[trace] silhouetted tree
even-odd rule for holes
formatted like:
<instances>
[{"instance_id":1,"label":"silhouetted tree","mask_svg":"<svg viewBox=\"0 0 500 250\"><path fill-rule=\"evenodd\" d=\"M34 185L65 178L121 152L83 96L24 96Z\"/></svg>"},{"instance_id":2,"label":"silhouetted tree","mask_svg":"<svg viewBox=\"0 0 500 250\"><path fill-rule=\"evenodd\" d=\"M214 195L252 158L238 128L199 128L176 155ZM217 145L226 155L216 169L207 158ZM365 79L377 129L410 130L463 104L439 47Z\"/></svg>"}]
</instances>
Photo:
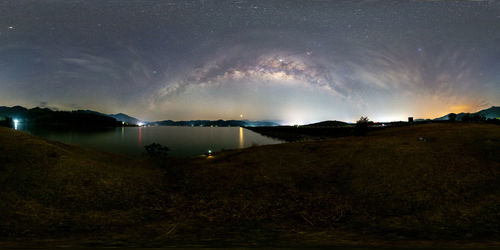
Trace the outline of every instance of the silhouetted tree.
<instances>
[{"instance_id":1,"label":"silhouetted tree","mask_svg":"<svg viewBox=\"0 0 500 250\"><path fill-rule=\"evenodd\" d=\"M373 123L367 118L369 117L364 117L362 116L356 123L355 130L355 134L358 135L365 135L369 126Z\"/></svg>"},{"instance_id":2,"label":"silhouetted tree","mask_svg":"<svg viewBox=\"0 0 500 250\"><path fill-rule=\"evenodd\" d=\"M13 126L13 120L9 117L5 117L5 119L4 120L0 120L0 126L12 128Z\"/></svg>"},{"instance_id":3,"label":"silhouetted tree","mask_svg":"<svg viewBox=\"0 0 500 250\"><path fill-rule=\"evenodd\" d=\"M483 115L479 114L475 114L473 115L472 116L472 121L485 121L486 119Z\"/></svg>"},{"instance_id":4,"label":"silhouetted tree","mask_svg":"<svg viewBox=\"0 0 500 250\"><path fill-rule=\"evenodd\" d=\"M171 150L167 147L157 143L152 143L152 144L144 146L147 155L152 158L167 157L168 153L169 150Z\"/></svg>"},{"instance_id":5,"label":"silhouetted tree","mask_svg":"<svg viewBox=\"0 0 500 250\"><path fill-rule=\"evenodd\" d=\"M170 164L169 165L167 160L169 148L160 144L156 143L154 143L144 146L144 147L146 151L146 155L150 158L150 163L159 168L166 169L164 170L169 170L170 174L169 181L172 182L176 179L181 179L181 177L182 173L177 173L171 171L172 166Z\"/></svg>"},{"instance_id":6,"label":"silhouetted tree","mask_svg":"<svg viewBox=\"0 0 500 250\"><path fill-rule=\"evenodd\" d=\"M453 113L450 113L448 116L448 120L451 121L455 121L457 117L457 114Z\"/></svg>"},{"instance_id":7,"label":"silhouetted tree","mask_svg":"<svg viewBox=\"0 0 500 250\"><path fill-rule=\"evenodd\" d=\"M462 121L474 121L472 122L485 121L486 119L486 118L480 114L466 114L462 117Z\"/></svg>"},{"instance_id":8,"label":"silhouetted tree","mask_svg":"<svg viewBox=\"0 0 500 250\"><path fill-rule=\"evenodd\" d=\"M496 124L500 124L500 118L488 118L486 121L486 122Z\"/></svg>"}]
</instances>

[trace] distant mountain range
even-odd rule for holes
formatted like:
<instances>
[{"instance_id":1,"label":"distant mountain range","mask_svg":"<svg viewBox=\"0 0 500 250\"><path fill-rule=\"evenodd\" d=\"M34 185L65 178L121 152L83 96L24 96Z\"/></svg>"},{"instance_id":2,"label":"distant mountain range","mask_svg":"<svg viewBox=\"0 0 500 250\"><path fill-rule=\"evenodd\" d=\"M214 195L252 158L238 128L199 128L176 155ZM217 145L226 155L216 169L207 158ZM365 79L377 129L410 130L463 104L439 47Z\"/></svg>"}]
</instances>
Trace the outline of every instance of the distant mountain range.
<instances>
[{"instance_id":1,"label":"distant mountain range","mask_svg":"<svg viewBox=\"0 0 500 250\"><path fill-rule=\"evenodd\" d=\"M199 120L177 121L170 120L156 121L152 121L154 122L140 120L122 113L111 115L107 115L114 118L118 121L136 125L137 124L141 123L145 125L158 126L212 126L225 127L232 126L230 127L245 126L253 127L264 126L278 126L281 124L271 121L260 121L238 120Z\"/></svg>"},{"instance_id":2,"label":"distant mountain range","mask_svg":"<svg viewBox=\"0 0 500 250\"><path fill-rule=\"evenodd\" d=\"M0 120L12 119L22 123L49 126L72 127L80 127L84 128L97 127L114 127L120 124L113 118L94 111L87 110L67 111L54 111L50 109L35 107L37 108L28 109L20 106L6 107L0 106Z\"/></svg>"},{"instance_id":3,"label":"distant mountain range","mask_svg":"<svg viewBox=\"0 0 500 250\"><path fill-rule=\"evenodd\" d=\"M50 109L37 107L29 109L19 106L10 107L0 106L0 121L8 117L22 122L39 125L77 126L93 127L106 126L120 126L123 122L129 125L140 125L179 126L218 126L222 127L233 126L247 126L251 127L262 126L279 126L279 123L272 121L227 120L203 120L175 121L169 120L149 122L138 119L122 113L114 114L104 114L96 111L88 110L66 111L54 111Z\"/></svg>"},{"instance_id":4,"label":"distant mountain range","mask_svg":"<svg viewBox=\"0 0 500 250\"><path fill-rule=\"evenodd\" d=\"M491 119L500 118L500 106L497 107L495 106L490 107L490 108L479 111L475 113L460 113L456 114L456 120L462 120L465 116L470 115L468 116L480 115L484 117L486 119ZM438 121L445 120L449 120L449 116L451 113L441 117L433 119Z\"/></svg>"},{"instance_id":5,"label":"distant mountain range","mask_svg":"<svg viewBox=\"0 0 500 250\"><path fill-rule=\"evenodd\" d=\"M250 127L273 126L279 126L280 124L274 122L268 121L260 121L238 120L201 120L179 121L166 120L164 121L153 122L147 123L151 125L174 126L217 126L221 127L234 126L246 126Z\"/></svg>"},{"instance_id":6,"label":"distant mountain range","mask_svg":"<svg viewBox=\"0 0 500 250\"><path fill-rule=\"evenodd\" d=\"M115 114L107 115L117 120L118 121L124 122L128 124L138 124L143 121L138 119L122 113L117 113L119 114Z\"/></svg>"},{"instance_id":7,"label":"distant mountain range","mask_svg":"<svg viewBox=\"0 0 500 250\"><path fill-rule=\"evenodd\" d=\"M105 114L90 110L62 111L54 111L50 109L37 107L30 109L20 106L8 107L0 106L0 121L4 120L8 117L23 122L34 124L63 126L88 127L119 126L125 123L132 126L137 125L178 126L217 126L221 127L234 126L259 127L268 126L280 126L279 122L273 121L226 120L199 120L179 121L167 120L150 122L141 120L122 113L114 114ZM456 114L456 120L461 120L467 117L478 115L482 116L486 119L491 119L500 118L500 107L491 106L493 107L473 113L462 113ZM322 122L304 125L314 127L336 127L348 125L347 123L340 121L324 121ZM432 119L438 121L449 119L449 114L442 117ZM418 119L415 121L423 121L423 119Z\"/></svg>"}]
</instances>

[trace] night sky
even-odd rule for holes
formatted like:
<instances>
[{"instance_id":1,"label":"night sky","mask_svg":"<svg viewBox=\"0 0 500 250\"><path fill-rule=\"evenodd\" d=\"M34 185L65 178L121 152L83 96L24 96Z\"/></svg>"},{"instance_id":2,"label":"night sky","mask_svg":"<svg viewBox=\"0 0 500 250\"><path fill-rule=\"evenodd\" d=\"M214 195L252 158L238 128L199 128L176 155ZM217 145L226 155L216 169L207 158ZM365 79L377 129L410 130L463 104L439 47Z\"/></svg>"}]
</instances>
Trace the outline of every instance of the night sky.
<instances>
[{"instance_id":1,"label":"night sky","mask_svg":"<svg viewBox=\"0 0 500 250\"><path fill-rule=\"evenodd\" d=\"M146 120L230 119L281 120L285 123L296 124L326 120L356 121L362 115L377 121L406 120L409 115L418 118L433 118L452 112L474 112L500 103L500 1L329 1L311 0L291 1L269 0L177 0L138 1L130 0L99 1L67 0L1 0L0 5L0 106L48 107L61 110L90 109L106 113L122 112Z\"/></svg>"}]
</instances>

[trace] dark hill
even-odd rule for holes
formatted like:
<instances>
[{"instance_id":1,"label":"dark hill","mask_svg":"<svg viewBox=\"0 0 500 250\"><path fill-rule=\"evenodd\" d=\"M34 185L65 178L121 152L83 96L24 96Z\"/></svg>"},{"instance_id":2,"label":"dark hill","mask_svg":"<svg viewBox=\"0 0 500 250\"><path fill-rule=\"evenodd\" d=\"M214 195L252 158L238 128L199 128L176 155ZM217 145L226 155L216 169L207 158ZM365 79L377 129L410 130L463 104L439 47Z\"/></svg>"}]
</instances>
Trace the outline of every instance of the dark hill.
<instances>
[{"instance_id":1,"label":"dark hill","mask_svg":"<svg viewBox=\"0 0 500 250\"><path fill-rule=\"evenodd\" d=\"M500 106L493 106L490 108L486 109L473 113L466 113L462 112L457 114L456 120L463 120L464 117L471 117L476 116L478 115L483 117L486 119L493 119L500 118ZM443 120L449 120L448 116L452 113L449 114L442 117L437 118L433 119L438 121Z\"/></svg>"},{"instance_id":2,"label":"dark hill","mask_svg":"<svg viewBox=\"0 0 500 250\"><path fill-rule=\"evenodd\" d=\"M36 108L28 109L18 106L13 107L0 107L0 117L15 119L26 125L68 127L88 128L103 127L110 127L118 125L118 122L113 118L94 111L83 110L73 111L54 111L50 109L37 107Z\"/></svg>"},{"instance_id":3,"label":"dark hill","mask_svg":"<svg viewBox=\"0 0 500 250\"><path fill-rule=\"evenodd\" d=\"M479 114L485 117L486 119L491 118L491 119L500 118L500 106L497 107L493 106L492 107L484 110L482 110L474 114Z\"/></svg>"},{"instance_id":4,"label":"dark hill","mask_svg":"<svg viewBox=\"0 0 500 250\"><path fill-rule=\"evenodd\" d=\"M333 120L335 121L324 121L316 123L305 125L303 126L312 127L338 127L345 126L349 125L349 124L345 122L339 121Z\"/></svg>"},{"instance_id":5,"label":"dark hill","mask_svg":"<svg viewBox=\"0 0 500 250\"><path fill-rule=\"evenodd\" d=\"M0 109L0 116L3 117L9 117L14 118L17 116L23 116L27 113L28 109L25 108L20 106L9 107L1 106Z\"/></svg>"},{"instance_id":6,"label":"dark hill","mask_svg":"<svg viewBox=\"0 0 500 250\"><path fill-rule=\"evenodd\" d=\"M122 113L117 113L119 114L114 114L108 115L111 117L117 120L118 121L124 122L128 124L134 125L138 125L137 124L142 121L138 119Z\"/></svg>"}]
</instances>

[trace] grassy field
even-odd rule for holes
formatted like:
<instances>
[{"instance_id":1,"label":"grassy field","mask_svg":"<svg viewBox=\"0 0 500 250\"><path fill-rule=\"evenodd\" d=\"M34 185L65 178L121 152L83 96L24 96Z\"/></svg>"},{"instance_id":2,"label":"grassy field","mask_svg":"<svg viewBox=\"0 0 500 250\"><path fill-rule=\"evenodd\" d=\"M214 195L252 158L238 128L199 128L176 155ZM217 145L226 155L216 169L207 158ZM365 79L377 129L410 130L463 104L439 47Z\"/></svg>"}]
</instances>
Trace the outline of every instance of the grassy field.
<instances>
[{"instance_id":1,"label":"grassy field","mask_svg":"<svg viewBox=\"0 0 500 250\"><path fill-rule=\"evenodd\" d=\"M500 126L488 124L456 123L452 124L431 124L394 128L371 132L366 136L356 136L255 147L218 153L212 158L139 160L119 155L97 152L50 141L6 128L0 128L0 247L21 246L246 246L420 246L484 247L500 245Z\"/></svg>"}]
</instances>

